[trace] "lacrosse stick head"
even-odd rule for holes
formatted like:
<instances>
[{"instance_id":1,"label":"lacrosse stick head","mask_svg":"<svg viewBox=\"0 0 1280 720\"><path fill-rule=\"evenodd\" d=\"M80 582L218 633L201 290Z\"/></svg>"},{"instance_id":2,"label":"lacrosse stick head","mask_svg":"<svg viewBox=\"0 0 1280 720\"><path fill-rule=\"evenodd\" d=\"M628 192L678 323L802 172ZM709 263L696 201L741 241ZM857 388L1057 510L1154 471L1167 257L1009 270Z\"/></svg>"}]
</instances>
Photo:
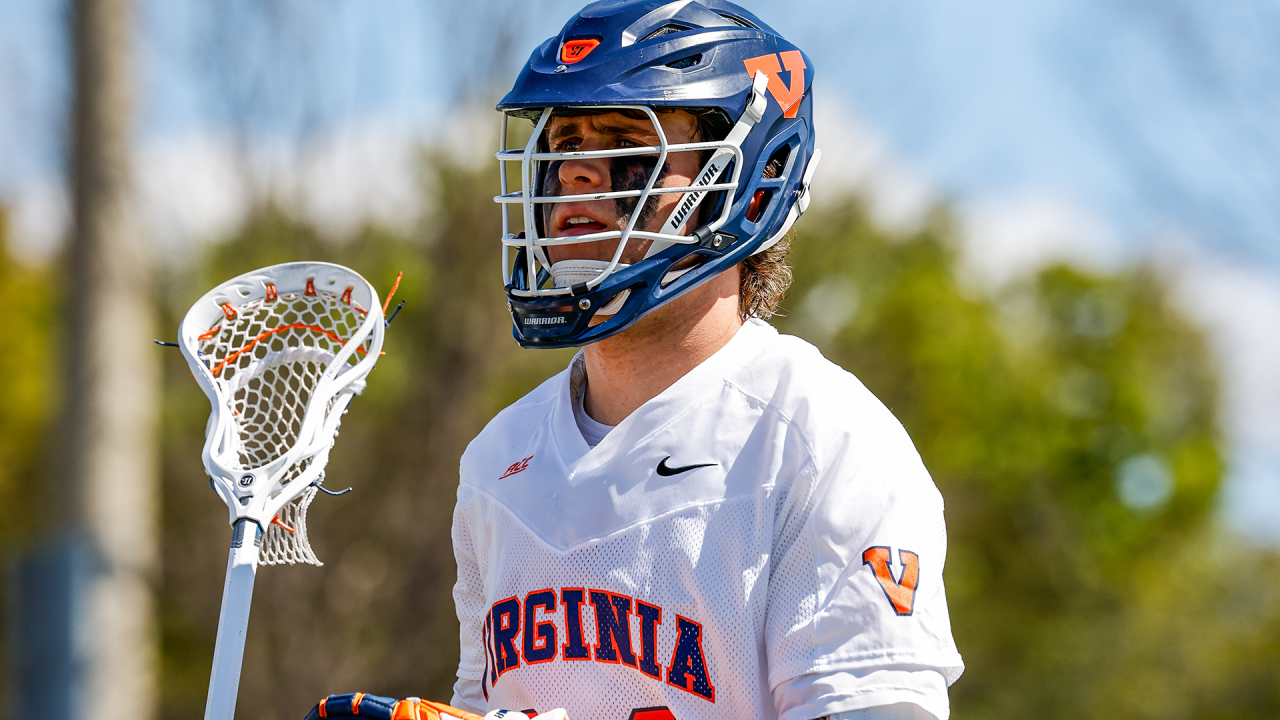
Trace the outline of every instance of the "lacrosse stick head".
<instances>
[{"instance_id":1,"label":"lacrosse stick head","mask_svg":"<svg viewBox=\"0 0 1280 720\"><path fill-rule=\"evenodd\" d=\"M298 262L262 268L224 282L200 298L182 319L178 342L194 376L210 400L211 410L202 457L214 490L228 505L231 523L247 517L265 531L260 562L267 564L305 562L320 565L308 543L305 525L305 512L316 492L342 417L352 397L362 391L365 379L380 354L384 329L383 313L375 289L355 271L330 263Z\"/></svg>"}]
</instances>

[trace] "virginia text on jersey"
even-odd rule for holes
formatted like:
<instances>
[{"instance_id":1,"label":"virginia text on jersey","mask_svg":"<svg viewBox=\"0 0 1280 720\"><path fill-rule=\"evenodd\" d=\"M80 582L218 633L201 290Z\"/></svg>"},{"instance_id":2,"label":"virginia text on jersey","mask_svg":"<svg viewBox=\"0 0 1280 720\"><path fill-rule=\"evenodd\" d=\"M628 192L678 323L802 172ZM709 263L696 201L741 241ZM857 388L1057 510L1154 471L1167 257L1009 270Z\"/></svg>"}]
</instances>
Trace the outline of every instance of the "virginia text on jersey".
<instances>
[{"instance_id":1,"label":"virginia text on jersey","mask_svg":"<svg viewBox=\"0 0 1280 720\"><path fill-rule=\"evenodd\" d=\"M676 614L677 639L665 671L657 656L658 629L663 623L663 608L628 596L587 588L541 589L525 595L523 603L515 596L494 603L485 621L486 678L482 681L485 697L489 697L488 686L497 684L503 674L525 663L531 665L555 661L587 661L626 665L657 681L661 681L715 703L715 687L710 681L702 644L702 624ZM583 623L583 610L588 601L594 614L594 642L589 646ZM635 649L632 633L633 621L638 623L639 653Z\"/></svg>"}]
</instances>

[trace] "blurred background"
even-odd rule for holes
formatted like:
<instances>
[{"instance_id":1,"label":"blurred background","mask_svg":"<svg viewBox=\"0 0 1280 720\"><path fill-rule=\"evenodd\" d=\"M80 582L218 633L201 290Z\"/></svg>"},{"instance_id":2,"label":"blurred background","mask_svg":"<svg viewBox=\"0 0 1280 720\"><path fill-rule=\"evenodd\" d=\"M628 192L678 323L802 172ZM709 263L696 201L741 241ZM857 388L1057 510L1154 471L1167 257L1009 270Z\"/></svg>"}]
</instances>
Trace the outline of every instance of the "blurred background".
<instances>
[{"instance_id":1,"label":"blurred background","mask_svg":"<svg viewBox=\"0 0 1280 720\"><path fill-rule=\"evenodd\" d=\"M385 292L399 270L406 307L388 333L387 353L347 418L329 469L329 485L356 491L312 505L309 535L324 567L264 567L257 582L239 701L239 717L300 718L324 693L356 690L448 700L458 652L449 528L459 453L491 416L566 364L568 352L521 351L511 339L498 273L495 103L535 44L554 34L579 5L573 0L330 0L7 0L0 4L0 535L5 560L2 706L8 717L197 718L203 713L229 538L224 505L209 489L199 458L208 406L177 351L158 347L198 295L228 277L276 261L312 259L347 263ZM1183 0L745 1L747 6L812 56L822 162L811 210L796 228L794 286L775 325L807 339L863 380L906 425L946 499L950 547L946 575L955 634L968 669L952 690L953 718L1280 718L1280 2Z\"/></svg>"}]
</instances>

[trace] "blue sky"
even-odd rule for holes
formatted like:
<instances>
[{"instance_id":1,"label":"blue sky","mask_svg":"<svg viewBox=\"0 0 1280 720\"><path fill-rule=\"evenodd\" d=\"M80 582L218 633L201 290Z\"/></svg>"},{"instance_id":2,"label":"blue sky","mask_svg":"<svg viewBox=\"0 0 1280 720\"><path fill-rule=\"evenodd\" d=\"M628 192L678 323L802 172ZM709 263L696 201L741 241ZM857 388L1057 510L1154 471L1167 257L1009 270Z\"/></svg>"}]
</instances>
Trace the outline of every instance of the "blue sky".
<instances>
[{"instance_id":1,"label":"blue sky","mask_svg":"<svg viewBox=\"0 0 1280 720\"><path fill-rule=\"evenodd\" d=\"M846 101L948 197L1034 191L1067 195L1114 226L1125 243L1143 243L1172 228L1191 232L1217 252L1280 269L1280 40L1280 2L1211 3L1203 0L1036 0L974 0L969 3L803 0L746 3L815 58L819 93ZM251 133L297 137L365 115L430 122L468 89L477 71L508 78L535 42L555 32L578 3L552 0L433 3L404 0L301 2L139 0L140 137L145 140L246 121ZM63 104L68 84L62 59L65 0L8 0L0 9L0 188L4 195L31 178L59 171Z\"/></svg>"},{"instance_id":2,"label":"blue sky","mask_svg":"<svg viewBox=\"0 0 1280 720\"><path fill-rule=\"evenodd\" d=\"M1187 306L1209 327L1228 381L1228 433L1233 437L1237 475L1227 501L1243 525L1280 525L1280 370L1280 285L1280 0L1215 3L1203 0L980 0L799 0L743 3L808 52L817 68L816 103L848 112L848 126L833 121L818 134L859 133L928 188L932 196L1005 223L989 233L1019 243L1028 226L1008 223L1018 217L1044 225L1043 204L1058 208L1047 216L1079 215L1077 227L1100 228L1088 252L1128 258L1179 258ZM437 2L401 0L137 0L138 145L168 158L170 174L201 172L175 149L196 136L216 136L260 155L336 138L405 132L417 138L444 138L462 106L491 100L538 41L556 32L578 4L564 0ZM34 188L56 188L64 162L65 102L69 87L65 59L66 0L5 0L0 12L0 201L21 204ZM363 137L348 153L376 158L377 137ZM842 171L839 155L822 169L829 177Z\"/></svg>"}]
</instances>

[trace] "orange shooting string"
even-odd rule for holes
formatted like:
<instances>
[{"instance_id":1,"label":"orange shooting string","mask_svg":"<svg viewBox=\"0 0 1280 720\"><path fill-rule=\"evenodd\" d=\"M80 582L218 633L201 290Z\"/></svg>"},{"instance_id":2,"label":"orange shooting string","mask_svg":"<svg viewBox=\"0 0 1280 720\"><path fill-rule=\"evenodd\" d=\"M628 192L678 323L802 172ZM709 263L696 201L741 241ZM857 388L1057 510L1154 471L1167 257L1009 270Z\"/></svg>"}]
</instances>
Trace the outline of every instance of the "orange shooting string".
<instances>
[{"instance_id":1,"label":"orange shooting string","mask_svg":"<svg viewBox=\"0 0 1280 720\"><path fill-rule=\"evenodd\" d=\"M242 348L230 354L211 370L212 375L217 376L227 364L235 361L239 356L253 348L256 344L272 335L294 329L303 329L324 334L340 344L344 342L339 336L332 332L318 326L297 322L289 325L277 327L263 332L248 343ZM363 348L357 348L356 352L364 354L368 352Z\"/></svg>"},{"instance_id":2,"label":"orange shooting string","mask_svg":"<svg viewBox=\"0 0 1280 720\"><path fill-rule=\"evenodd\" d=\"M386 298L382 309L385 317L385 315L391 303L393 297L397 290L403 276L403 272L398 272L392 288Z\"/></svg>"},{"instance_id":3,"label":"orange shooting string","mask_svg":"<svg viewBox=\"0 0 1280 720\"><path fill-rule=\"evenodd\" d=\"M273 334L282 332L292 329L305 329L325 334L339 343L344 342L335 334L317 326L300 323L294 323L289 325L279 327L263 332L240 349L232 353L211 370L211 374L217 376L228 363L232 362L241 355L254 347L257 343ZM403 276L403 272L398 272L392 288L384 302L383 309L384 317ZM212 338L221 328L220 324L201 335L197 338L202 341ZM230 308L229 304L223 304L224 313L230 319L235 316L235 310ZM305 295L316 295L312 281L308 280ZM357 352L361 354L368 353L364 348L357 348ZM344 296L349 303L350 293L350 288ZM274 286L269 286L270 291L274 291ZM365 313L356 308L358 312ZM379 355L385 355L384 351Z\"/></svg>"}]
</instances>

